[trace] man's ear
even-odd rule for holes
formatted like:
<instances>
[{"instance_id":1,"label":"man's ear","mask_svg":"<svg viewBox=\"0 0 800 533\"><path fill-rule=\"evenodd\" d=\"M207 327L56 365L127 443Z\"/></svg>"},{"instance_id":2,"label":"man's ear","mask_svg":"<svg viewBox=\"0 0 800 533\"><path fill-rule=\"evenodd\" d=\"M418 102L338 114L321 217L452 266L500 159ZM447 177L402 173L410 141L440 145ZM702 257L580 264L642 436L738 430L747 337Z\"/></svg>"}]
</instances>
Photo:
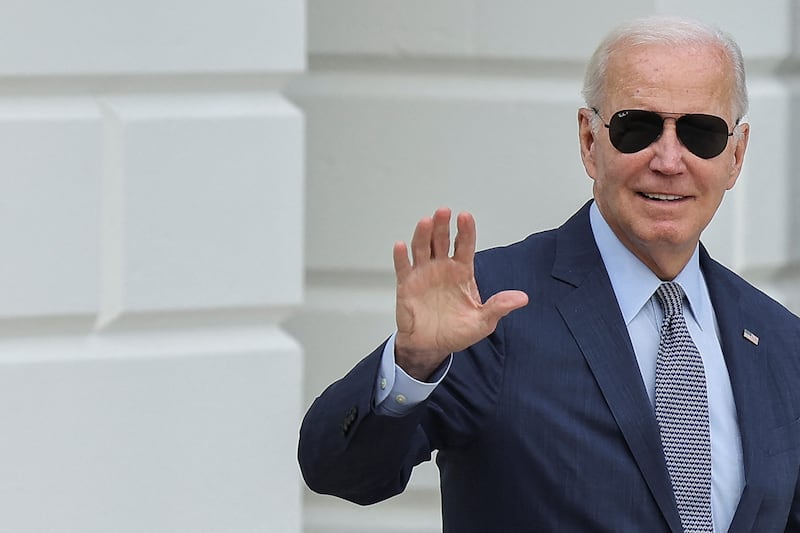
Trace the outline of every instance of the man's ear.
<instances>
[{"instance_id":1,"label":"man's ear","mask_svg":"<svg viewBox=\"0 0 800 533\"><path fill-rule=\"evenodd\" d=\"M578 112L578 129L581 157L586 171L589 176L594 178L596 169L596 164L594 159L595 153L594 149L596 140L592 125L592 120L594 113L591 109L585 108L581 108Z\"/></svg>"},{"instance_id":2,"label":"man's ear","mask_svg":"<svg viewBox=\"0 0 800 533\"><path fill-rule=\"evenodd\" d=\"M741 171L749 138L749 123L743 123L737 126L738 132L734 134L732 139L736 143L733 155L732 165L727 186L729 191L735 184Z\"/></svg>"}]
</instances>

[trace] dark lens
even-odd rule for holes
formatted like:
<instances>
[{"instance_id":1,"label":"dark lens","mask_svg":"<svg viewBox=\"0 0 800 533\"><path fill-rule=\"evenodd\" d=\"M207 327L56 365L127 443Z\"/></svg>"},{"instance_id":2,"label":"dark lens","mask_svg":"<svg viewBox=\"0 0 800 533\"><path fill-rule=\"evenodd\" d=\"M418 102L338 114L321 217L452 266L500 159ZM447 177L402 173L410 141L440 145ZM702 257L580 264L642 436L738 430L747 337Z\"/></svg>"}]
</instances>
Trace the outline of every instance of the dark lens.
<instances>
[{"instance_id":1,"label":"dark lens","mask_svg":"<svg viewBox=\"0 0 800 533\"><path fill-rule=\"evenodd\" d=\"M612 145L622 153L634 153L644 149L657 139L661 134L663 127L663 118L655 112L639 110L624 110L614 113L609 124L609 134Z\"/></svg>"},{"instance_id":2,"label":"dark lens","mask_svg":"<svg viewBox=\"0 0 800 533\"><path fill-rule=\"evenodd\" d=\"M702 114L688 114L679 118L676 122L676 132L679 139L687 149L699 157L709 159L717 156L724 150L727 144L729 135L727 123L720 117Z\"/></svg>"}]
</instances>

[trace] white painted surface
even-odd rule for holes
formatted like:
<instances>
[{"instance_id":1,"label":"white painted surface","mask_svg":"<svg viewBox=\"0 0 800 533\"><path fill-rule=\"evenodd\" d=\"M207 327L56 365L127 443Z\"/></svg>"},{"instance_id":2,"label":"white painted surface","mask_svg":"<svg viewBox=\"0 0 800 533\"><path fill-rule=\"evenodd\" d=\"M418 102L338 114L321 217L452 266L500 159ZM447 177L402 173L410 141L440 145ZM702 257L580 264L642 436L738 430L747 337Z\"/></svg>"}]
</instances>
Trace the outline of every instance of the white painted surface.
<instances>
[{"instance_id":1,"label":"white painted surface","mask_svg":"<svg viewBox=\"0 0 800 533\"><path fill-rule=\"evenodd\" d=\"M302 348L278 323L302 303L304 270L304 114L283 96L283 85L305 68L305 4L295 0L232 0L221 4L172 0L121 2L35 0L3 3L0 33L0 243L0 532L300 533L302 488L295 459L297 431L302 409Z\"/></svg>"},{"instance_id":2,"label":"white painted surface","mask_svg":"<svg viewBox=\"0 0 800 533\"><path fill-rule=\"evenodd\" d=\"M106 140L117 147L118 159L108 176L118 209L112 215L120 217L118 228L104 239L109 249L119 242L125 245L117 250L119 267L111 276L119 286L120 301L108 304L125 312L160 310L251 307L294 304L301 298L302 274L303 156L302 116L295 108L274 94L222 94L207 95L177 94L147 98L140 96L108 97L101 102L115 133Z\"/></svg>"},{"instance_id":3,"label":"white painted surface","mask_svg":"<svg viewBox=\"0 0 800 533\"><path fill-rule=\"evenodd\" d=\"M4 339L2 355L13 354L13 359L0 361L0 418L3 422L0 453L4 459L0 467L0 531L119 532L213 532L299 531L300 500L293 459L296 442L288 426L299 416L299 403L288 400L287 392L299 389L301 377L297 345L280 332L253 328L155 333L141 332L102 337L63 335L46 339Z\"/></svg>"},{"instance_id":4,"label":"white painted surface","mask_svg":"<svg viewBox=\"0 0 800 533\"><path fill-rule=\"evenodd\" d=\"M6 0L3 5L4 16L0 19L0 31L4 45L0 51L0 74L18 76L87 75L109 75L155 73L167 75L190 73L232 73L239 72L262 73L296 71L305 65L304 3L296 0L229 0L225 2L193 2L189 0L140 0L135 2L123 0L74 0L70 2L54 2L50 0Z\"/></svg>"}]
</instances>

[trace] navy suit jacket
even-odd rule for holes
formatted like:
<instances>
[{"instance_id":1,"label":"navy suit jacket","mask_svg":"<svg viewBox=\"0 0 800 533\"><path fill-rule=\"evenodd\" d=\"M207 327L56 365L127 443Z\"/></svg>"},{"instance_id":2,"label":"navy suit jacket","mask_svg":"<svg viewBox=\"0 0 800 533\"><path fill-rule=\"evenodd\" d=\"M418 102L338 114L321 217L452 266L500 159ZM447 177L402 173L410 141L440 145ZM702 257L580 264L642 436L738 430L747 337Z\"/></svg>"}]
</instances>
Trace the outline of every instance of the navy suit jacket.
<instances>
[{"instance_id":1,"label":"navy suit jacket","mask_svg":"<svg viewBox=\"0 0 800 533\"><path fill-rule=\"evenodd\" d=\"M448 374L427 400L403 417L379 416L371 406L383 345L325 391L309 409L300 432L299 459L305 480L313 490L367 505L403 491L414 465L429 459L434 449L440 472L444 532L681 532L681 525L662 450L659 430L616 298L590 228L588 204L559 229L536 234L514 245L480 252L475 259L477 281L483 298L505 289L521 289L529 295L531 303L501 320L495 333L455 356ZM741 434L746 484L729 532L800 532L800 319L701 251L700 263L707 282L719 326L722 348L731 380ZM746 328L760 337L757 346L742 335Z\"/></svg>"}]
</instances>

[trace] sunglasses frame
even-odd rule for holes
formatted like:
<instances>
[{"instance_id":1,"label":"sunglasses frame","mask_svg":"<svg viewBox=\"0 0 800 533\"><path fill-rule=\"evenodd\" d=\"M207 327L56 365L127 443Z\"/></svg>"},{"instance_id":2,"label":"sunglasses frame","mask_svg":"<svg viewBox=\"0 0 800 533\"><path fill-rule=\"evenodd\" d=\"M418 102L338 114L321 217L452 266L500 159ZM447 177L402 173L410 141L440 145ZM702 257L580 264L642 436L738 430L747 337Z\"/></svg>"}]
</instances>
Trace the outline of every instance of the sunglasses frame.
<instances>
[{"instance_id":1,"label":"sunglasses frame","mask_svg":"<svg viewBox=\"0 0 800 533\"><path fill-rule=\"evenodd\" d=\"M682 145L694 155L703 159L711 159L718 156L725 150L729 138L733 136L740 120L741 119L737 119L734 125L733 130L729 131L727 122L722 118L714 115L695 113L682 114L674 113L665 113L648 110L636 109L627 109L618 111L612 114L612 119L607 123L595 106L590 109L600 118L602 125L609 130L609 137L614 147L621 153L629 154L636 153L645 149L660 138L663 133L664 123L667 118L673 118L676 123L676 133L678 138ZM612 123L619 117L631 112L634 112L656 117L661 121L661 132L649 142L640 148L628 151L623 151L614 141L612 134ZM692 147L687 145L684 139L681 135L681 130L678 123L686 117L695 117L712 118L718 120L724 124L725 142L716 153L708 152L703 152L698 146ZM662 115L679 115L677 116L664 116ZM722 130L718 133L722 136ZM690 139L689 145L693 144Z\"/></svg>"}]
</instances>

